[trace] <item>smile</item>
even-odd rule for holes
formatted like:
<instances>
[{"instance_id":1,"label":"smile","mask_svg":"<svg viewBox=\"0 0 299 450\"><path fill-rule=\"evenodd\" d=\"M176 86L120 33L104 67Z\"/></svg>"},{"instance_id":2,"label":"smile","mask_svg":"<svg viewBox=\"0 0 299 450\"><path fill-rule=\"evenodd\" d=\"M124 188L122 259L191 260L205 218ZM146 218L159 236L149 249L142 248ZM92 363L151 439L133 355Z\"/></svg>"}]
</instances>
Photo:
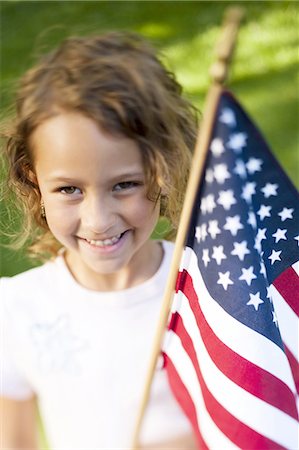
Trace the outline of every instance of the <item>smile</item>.
<instances>
[{"instance_id":1,"label":"smile","mask_svg":"<svg viewBox=\"0 0 299 450\"><path fill-rule=\"evenodd\" d=\"M121 233L111 238L103 240L93 240L85 239L88 243L97 247L105 247L114 245L119 241L123 234L124 233Z\"/></svg>"}]
</instances>

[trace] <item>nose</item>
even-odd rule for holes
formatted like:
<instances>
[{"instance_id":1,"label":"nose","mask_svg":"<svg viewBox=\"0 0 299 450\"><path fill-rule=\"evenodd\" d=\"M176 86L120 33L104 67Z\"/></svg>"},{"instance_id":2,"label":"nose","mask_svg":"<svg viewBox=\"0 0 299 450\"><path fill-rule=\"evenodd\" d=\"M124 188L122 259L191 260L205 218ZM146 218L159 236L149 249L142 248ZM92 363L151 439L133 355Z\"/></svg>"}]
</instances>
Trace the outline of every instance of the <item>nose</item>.
<instances>
[{"instance_id":1,"label":"nose","mask_svg":"<svg viewBox=\"0 0 299 450\"><path fill-rule=\"evenodd\" d=\"M107 196L92 195L86 198L81 205L81 223L83 227L86 232L95 234L100 236L106 233L115 226L117 213L114 207L114 203L112 199Z\"/></svg>"}]
</instances>

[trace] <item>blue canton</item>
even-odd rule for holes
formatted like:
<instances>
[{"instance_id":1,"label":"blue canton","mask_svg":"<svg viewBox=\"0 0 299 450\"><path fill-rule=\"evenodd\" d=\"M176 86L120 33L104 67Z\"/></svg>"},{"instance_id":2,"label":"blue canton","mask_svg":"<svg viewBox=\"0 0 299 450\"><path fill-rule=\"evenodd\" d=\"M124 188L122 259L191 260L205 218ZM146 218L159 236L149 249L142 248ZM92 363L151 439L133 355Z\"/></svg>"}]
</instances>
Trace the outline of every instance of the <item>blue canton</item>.
<instances>
[{"instance_id":1,"label":"blue canton","mask_svg":"<svg viewBox=\"0 0 299 450\"><path fill-rule=\"evenodd\" d=\"M284 270L299 260L299 212L298 193L271 153L266 143L260 133L230 93L224 92L219 100L206 166L204 180L199 190L188 236L187 245L192 248L198 256L198 265L210 294L230 315L283 347L270 294L269 286Z\"/></svg>"}]
</instances>

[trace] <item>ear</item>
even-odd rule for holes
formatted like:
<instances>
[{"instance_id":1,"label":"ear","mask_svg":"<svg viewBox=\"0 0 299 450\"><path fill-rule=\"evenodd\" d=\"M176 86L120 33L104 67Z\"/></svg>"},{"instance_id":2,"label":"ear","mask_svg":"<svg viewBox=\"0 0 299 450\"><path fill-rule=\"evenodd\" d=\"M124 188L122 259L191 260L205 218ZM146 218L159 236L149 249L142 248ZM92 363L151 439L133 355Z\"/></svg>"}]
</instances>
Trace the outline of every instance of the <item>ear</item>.
<instances>
[{"instance_id":1,"label":"ear","mask_svg":"<svg viewBox=\"0 0 299 450\"><path fill-rule=\"evenodd\" d=\"M39 190L38 182L37 177L34 171L30 168L28 169L27 170L27 177L28 181L32 186L35 189Z\"/></svg>"}]
</instances>

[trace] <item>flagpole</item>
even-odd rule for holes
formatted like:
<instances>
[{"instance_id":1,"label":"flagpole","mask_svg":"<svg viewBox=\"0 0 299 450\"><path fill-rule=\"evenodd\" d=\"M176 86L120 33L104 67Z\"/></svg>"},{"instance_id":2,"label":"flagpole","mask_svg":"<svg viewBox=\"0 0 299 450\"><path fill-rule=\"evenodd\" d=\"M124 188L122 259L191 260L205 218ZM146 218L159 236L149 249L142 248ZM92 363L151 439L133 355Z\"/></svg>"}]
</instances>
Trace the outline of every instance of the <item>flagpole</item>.
<instances>
[{"instance_id":1,"label":"flagpole","mask_svg":"<svg viewBox=\"0 0 299 450\"><path fill-rule=\"evenodd\" d=\"M189 227L190 219L197 191L200 184L207 155L216 110L221 92L228 75L228 71L236 42L238 30L243 16L243 9L239 8L230 8L225 15L222 31L219 43L216 48L216 61L212 66L210 72L212 83L208 93L205 105L203 119L201 124L200 131L196 144L183 207L176 239L173 257L166 285L157 328L153 344L153 348L146 378L144 391L137 418L132 443L132 450L138 450L139 437L146 408L149 399L151 387L160 353L163 338L166 328L172 301L175 290L175 286L181 259Z\"/></svg>"}]
</instances>

